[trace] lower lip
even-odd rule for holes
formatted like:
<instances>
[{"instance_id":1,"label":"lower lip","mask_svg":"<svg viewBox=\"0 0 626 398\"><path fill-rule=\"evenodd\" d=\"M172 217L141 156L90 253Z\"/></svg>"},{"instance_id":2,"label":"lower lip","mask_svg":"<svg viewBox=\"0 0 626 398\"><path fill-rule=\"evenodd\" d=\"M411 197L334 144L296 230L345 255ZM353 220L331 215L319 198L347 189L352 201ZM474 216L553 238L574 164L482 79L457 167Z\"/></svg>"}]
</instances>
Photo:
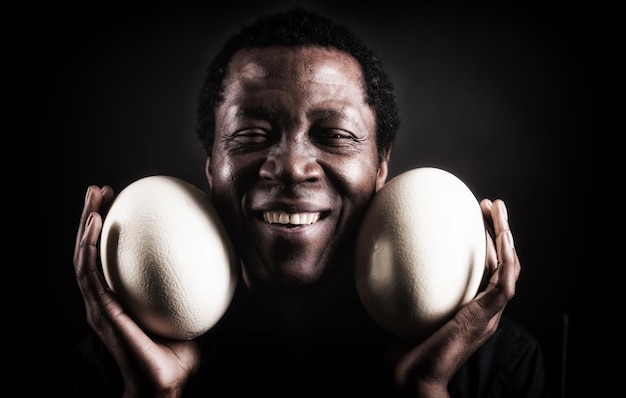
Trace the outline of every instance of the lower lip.
<instances>
[{"instance_id":1,"label":"lower lip","mask_svg":"<svg viewBox=\"0 0 626 398\"><path fill-rule=\"evenodd\" d=\"M319 222L310 224L304 224L295 226L290 224L270 223L264 222L264 225L275 230L285 233L293 233L304 232L316 227Z\"/></svg>"},{"instance_id":2,"label":"lower lip","mask_svg":"<svg viewBox=\"0 0 626 398\"><path fill-rule=\"evenodd\" d=\"M278 223L271 224L260 220L259 228L261 228L261 234L270 239L275 239L288 241L292 244L309 244L320 231L325 222L319 219L316 223L310 224L300 225L296 227Z\"/></svg>"}]
</instances>

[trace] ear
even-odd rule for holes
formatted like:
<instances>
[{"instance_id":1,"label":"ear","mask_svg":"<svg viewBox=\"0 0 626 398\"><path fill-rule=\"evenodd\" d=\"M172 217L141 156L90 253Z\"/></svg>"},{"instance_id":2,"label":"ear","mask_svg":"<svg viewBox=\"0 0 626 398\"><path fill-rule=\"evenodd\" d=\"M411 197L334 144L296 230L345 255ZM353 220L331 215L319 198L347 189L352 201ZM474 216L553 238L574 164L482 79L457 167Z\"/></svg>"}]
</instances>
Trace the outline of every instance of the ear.
<instances>
[{"instance_id":1,"label":"ear","mask_svg":"<svg viewBox=\"0 0 626 398\"><path fill-rule=\"evenodd\" d=\"M385 183L388 175L388 166L392 149L391 146L389 148L382 157L379 164L376 181L376 191L380 190Z\"/></svg>"},{"instance_id":2,"label":"ear","mask_svg":"<svg viewBox=\"0 0 626 398\"><path fill-rule=\"evenodd\" d=\"M211 189L212 191L212 161L211 163L212 158L209 156L208 155L205 164L205 175L206 175L209 186Z\"/></svg>"}]
</instances>

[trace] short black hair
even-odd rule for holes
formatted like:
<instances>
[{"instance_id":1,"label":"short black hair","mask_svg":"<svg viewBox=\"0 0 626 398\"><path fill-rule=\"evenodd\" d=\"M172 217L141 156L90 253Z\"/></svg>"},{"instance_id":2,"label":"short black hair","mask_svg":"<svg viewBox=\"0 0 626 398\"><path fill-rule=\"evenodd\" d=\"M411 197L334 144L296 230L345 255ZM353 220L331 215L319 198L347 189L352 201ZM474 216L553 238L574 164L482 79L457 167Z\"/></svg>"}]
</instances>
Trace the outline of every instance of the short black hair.
<instances>
[{"instance_id":1,"label":"short black hair","mask_svg":"<svg viewBox=\"0 0 626 398\"><path fill-rule=\"evenodd\" d=\"M251 48L318 46L337 49L350 55L358 61L362 69L366 87L366 102L373 108L376 119L376 139L379 156L381 156L391 147L400 124L398 107L392 82L382 66L382 62L372 49L363 42L349 27L338 23L319 12L304 9L299 6L290 9L259 17L253 24L244 27L227 41L208 66L198 100L198 122L196 132L206 154L210 157L215 135L215 108L223 101L224 81L229 63L235 53L242 49Z\"/></svg>"}]
</instances>

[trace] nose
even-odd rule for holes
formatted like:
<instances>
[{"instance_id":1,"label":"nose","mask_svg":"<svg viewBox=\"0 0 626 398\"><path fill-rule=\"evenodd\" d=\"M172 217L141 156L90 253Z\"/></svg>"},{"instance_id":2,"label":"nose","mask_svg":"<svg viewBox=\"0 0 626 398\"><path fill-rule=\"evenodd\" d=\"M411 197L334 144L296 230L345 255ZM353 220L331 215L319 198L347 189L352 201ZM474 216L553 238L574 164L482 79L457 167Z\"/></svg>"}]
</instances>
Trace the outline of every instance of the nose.
<instances>
[{"instance_id":1,"label":"nose","mask_svg":"<svg viewBox=\"0 0 626 398\"><path fill-rule=\"evenodd\" d=\"M259 171L261 178L277 181L284 183L293 183L310 182L318 180L321 178L323 171L321 166L317 160L316 152L311 143L303 142L305 140L297 140L283 139L278 143L269 151L267 156Z\"/></svg>"}]
</instances>

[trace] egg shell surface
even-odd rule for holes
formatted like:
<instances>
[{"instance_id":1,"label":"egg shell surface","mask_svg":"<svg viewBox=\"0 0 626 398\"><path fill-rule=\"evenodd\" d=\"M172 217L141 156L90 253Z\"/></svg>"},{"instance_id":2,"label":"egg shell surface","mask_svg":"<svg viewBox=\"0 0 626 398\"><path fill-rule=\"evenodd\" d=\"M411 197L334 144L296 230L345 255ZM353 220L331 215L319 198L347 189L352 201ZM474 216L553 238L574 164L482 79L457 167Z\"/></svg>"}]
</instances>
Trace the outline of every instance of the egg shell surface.
<instances>
[{"instance_id":1,"label":"egg shell surface","mask_svg":"<svg viewBox=\"0 0 626 398\"><path fill-rule=\"evenodd\" d=\"M166 338L182 340L192 339L206 332L218 322L232 301L238 273L238 260L225 229L208 195L189 182L172 176L154 175L136 180L121 191L112 204L103 224L100 246L100 254L103 273L109 286L116 294L125 310L144 330Z\"/></svg>"},{"instance_id":2,"label":"egg shell surface","mask_svg":"<svg viewBox=\"0 0 626 398\"><path fill-rule=\"evenodd\" d=\"M396 335L413 339L422 339L431 334L452 317L461 306L469 302L477 294L485 269L487 238L482 212L478 201L468 186L452 173L435 167L421 167L404 172L389 180L375 195L365 215L357 238L355 272L356 286L363 305L375 321Z\"/></svg>"}]
</instances>

